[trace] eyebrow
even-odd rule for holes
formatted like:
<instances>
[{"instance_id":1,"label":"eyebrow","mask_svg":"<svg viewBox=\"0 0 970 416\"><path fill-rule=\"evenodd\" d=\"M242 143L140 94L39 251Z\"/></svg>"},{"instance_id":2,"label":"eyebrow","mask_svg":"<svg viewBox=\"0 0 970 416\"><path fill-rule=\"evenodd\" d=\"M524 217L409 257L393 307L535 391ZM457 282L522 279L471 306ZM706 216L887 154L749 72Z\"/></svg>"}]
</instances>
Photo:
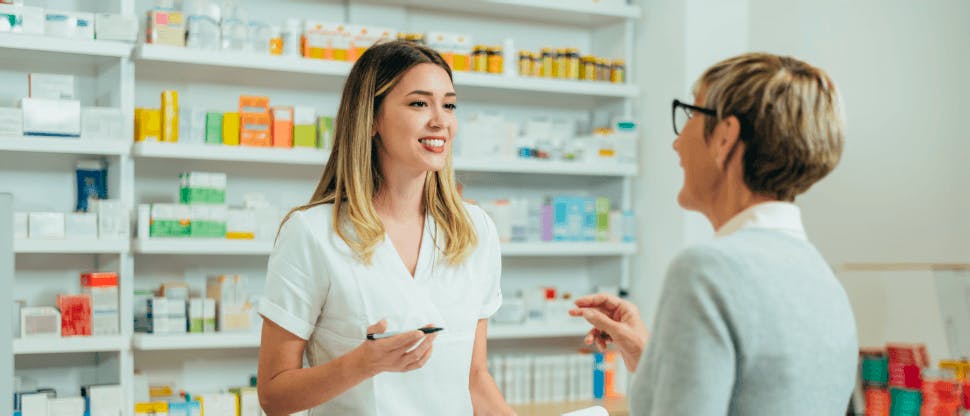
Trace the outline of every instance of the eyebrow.
<instances>
[{"instance_id":1,"label":"eyebrow","mask_svg":"<svg viewBox=\"0 0 970 416\"><path fill-rule=\"evenodd\" d=\"M433 97L434 94L428 91L422 90L416 90L411 92L407 95L414 95L412 94L422 95L426 96ZM455 97L458 95L454 92L449 92L445 94L445 97Z\"/></svg>"}]
</instances>

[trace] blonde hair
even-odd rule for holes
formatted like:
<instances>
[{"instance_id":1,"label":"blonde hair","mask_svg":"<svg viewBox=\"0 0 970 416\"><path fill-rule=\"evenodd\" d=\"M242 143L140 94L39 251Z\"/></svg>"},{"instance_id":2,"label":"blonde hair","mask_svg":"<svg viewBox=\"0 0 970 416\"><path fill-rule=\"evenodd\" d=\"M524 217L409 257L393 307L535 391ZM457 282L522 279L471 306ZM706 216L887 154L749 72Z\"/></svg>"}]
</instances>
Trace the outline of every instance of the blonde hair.
<instances>
[{"instance_id":1,"label":"blonde hair","mask_svg":"<svg viewBox=\"0 0 970 416\"><path fill-rule=\"evenodd\" d=\"M839 162L844 144L844 118L840 94L831 78L822 70L795 58L763 53L749 53L724 60L709 68L700 78L695 86L695 95L704 88L704 107L716 110L716 117L707 117L705 123L705 138L709 138L720 121L731 116L737 117L741 126L739 141L744 142L743 168L745 184L755 193L774 197L789 202L831 172Z\"/></svg>"},{"instance_id":2,"label":"blonde hair","mask_svg":"<svg viewBox=\"0 0 970 416\"><path fill-rule=\"evenodd\" d=\"M437 52L424 46L402 41L393 41L374 46L365 51L354 65L345 84L334 128L334 144L320 180L308 203L293 209L283 219L283 224L294 212L325 204L333 204L333 226L335 231L358 256L363 263L370 265L375 248L384 238L384 227L373 205L373 198L385 185L379 158L380 138L371 136L372 127L385 97L407 71L418 64L429 63L442 67L452 79L451 69ZM451 153L448 153L444 169L426 174L424 190L423 207L444 234L443 254L450 264L460 264L477 244L477 235L457 189ZM344 207L347 224L341 222L341 212ZM435 247L441 249L435 235Z\"/></svg>"}]
</instances>

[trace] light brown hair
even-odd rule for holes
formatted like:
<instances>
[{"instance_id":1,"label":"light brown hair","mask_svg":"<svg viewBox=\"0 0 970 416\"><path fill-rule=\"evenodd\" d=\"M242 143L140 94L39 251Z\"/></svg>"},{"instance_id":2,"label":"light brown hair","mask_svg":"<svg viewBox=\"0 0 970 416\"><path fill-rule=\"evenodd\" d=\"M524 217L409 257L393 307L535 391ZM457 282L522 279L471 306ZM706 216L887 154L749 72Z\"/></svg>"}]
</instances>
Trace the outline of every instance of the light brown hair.
<instances>
[{"instance_id":1,"label":"light brown hair","mask_svg":"<svg viewBox=\"0 0 970 416\"><path fill-rule=\"evenodd\" d=\"M749 53L724 60L709 68L700 78L695 88L695 94L704 89L704 107L717 111L717 117L707 117L705 123L705 138L709 138L720 121L731 116L737 117L741 126L739 141L744 143L743 167L744 181L753 192L786 201L792 201L833 170L840 160L844 142L844 118L840 94L830 76L820 69L794 58L764 53Z\"/></svg>"}]
</instances>

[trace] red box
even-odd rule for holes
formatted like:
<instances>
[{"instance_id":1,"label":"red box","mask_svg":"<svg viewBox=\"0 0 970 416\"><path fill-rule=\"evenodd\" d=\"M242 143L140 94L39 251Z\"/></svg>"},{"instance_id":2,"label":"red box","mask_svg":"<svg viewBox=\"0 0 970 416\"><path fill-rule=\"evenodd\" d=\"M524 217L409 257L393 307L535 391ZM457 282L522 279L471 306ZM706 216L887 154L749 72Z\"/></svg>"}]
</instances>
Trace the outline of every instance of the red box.
<instances>
[{"instance_id":1,"label":"red box","mask_svg":"<svg viewBox=\"0 0 970 416\"><path fill-rule=\"evenodd\" d=\"M62 325L61 336L90 336L92 332L91 299L90 295L80 294L76 295L57 295L57 306L61 313Z\"/></svg>"},{"instance_id":2,"label":"red box","mask_svg":"<svg viewBox=\"0 0 970 416\"><path fill-rule=\"evenodd\" d=\"M892 362L890 362L888 367L889 375L889 385L891 386L914 390L918 390L922 388L921 368L915 365L908 365Z\"/></svg>"},{"instance_id":3,"label":"red box","mask_svg":"<svg viewBox=\"0 0 970 416\"><path fill-rule=\"evenodd\" d=\"M81 275L81 283L82 287L107 287L118 286L118 274L114 272L89 272Z\"/></svg>"}]
</instances>

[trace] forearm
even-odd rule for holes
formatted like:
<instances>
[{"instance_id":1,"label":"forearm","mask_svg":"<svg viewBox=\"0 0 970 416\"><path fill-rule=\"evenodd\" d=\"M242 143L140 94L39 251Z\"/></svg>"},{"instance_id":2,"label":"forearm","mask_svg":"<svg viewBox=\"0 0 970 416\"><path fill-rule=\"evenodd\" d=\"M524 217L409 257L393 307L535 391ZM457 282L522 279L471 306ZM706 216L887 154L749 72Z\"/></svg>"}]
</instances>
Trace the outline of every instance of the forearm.
<instances>
[{"instance_id":1,"label":"forearm","mask_svg":"<svg viewBox=\"0 0 970 416\"><path fill-rule=\"evenodd\" d=\"M261 405L268 416L285 415L308 409L328 401L376 375L362 363L357 349L319 366L284 371L258 387Z\"/></svg>"},{"instance_id":2,"label":"forearm","mask_svg":"<svg viewBox=\"0 0 970 416\"><path fill-rule=\"evenodd\" d=\"M509 405L505 401L492 377L486 369L472 369L469 381L469 386L474 412L474 414L479 416L496 415L514 415L515 413Z\"/></svg>"}]
</instances>

